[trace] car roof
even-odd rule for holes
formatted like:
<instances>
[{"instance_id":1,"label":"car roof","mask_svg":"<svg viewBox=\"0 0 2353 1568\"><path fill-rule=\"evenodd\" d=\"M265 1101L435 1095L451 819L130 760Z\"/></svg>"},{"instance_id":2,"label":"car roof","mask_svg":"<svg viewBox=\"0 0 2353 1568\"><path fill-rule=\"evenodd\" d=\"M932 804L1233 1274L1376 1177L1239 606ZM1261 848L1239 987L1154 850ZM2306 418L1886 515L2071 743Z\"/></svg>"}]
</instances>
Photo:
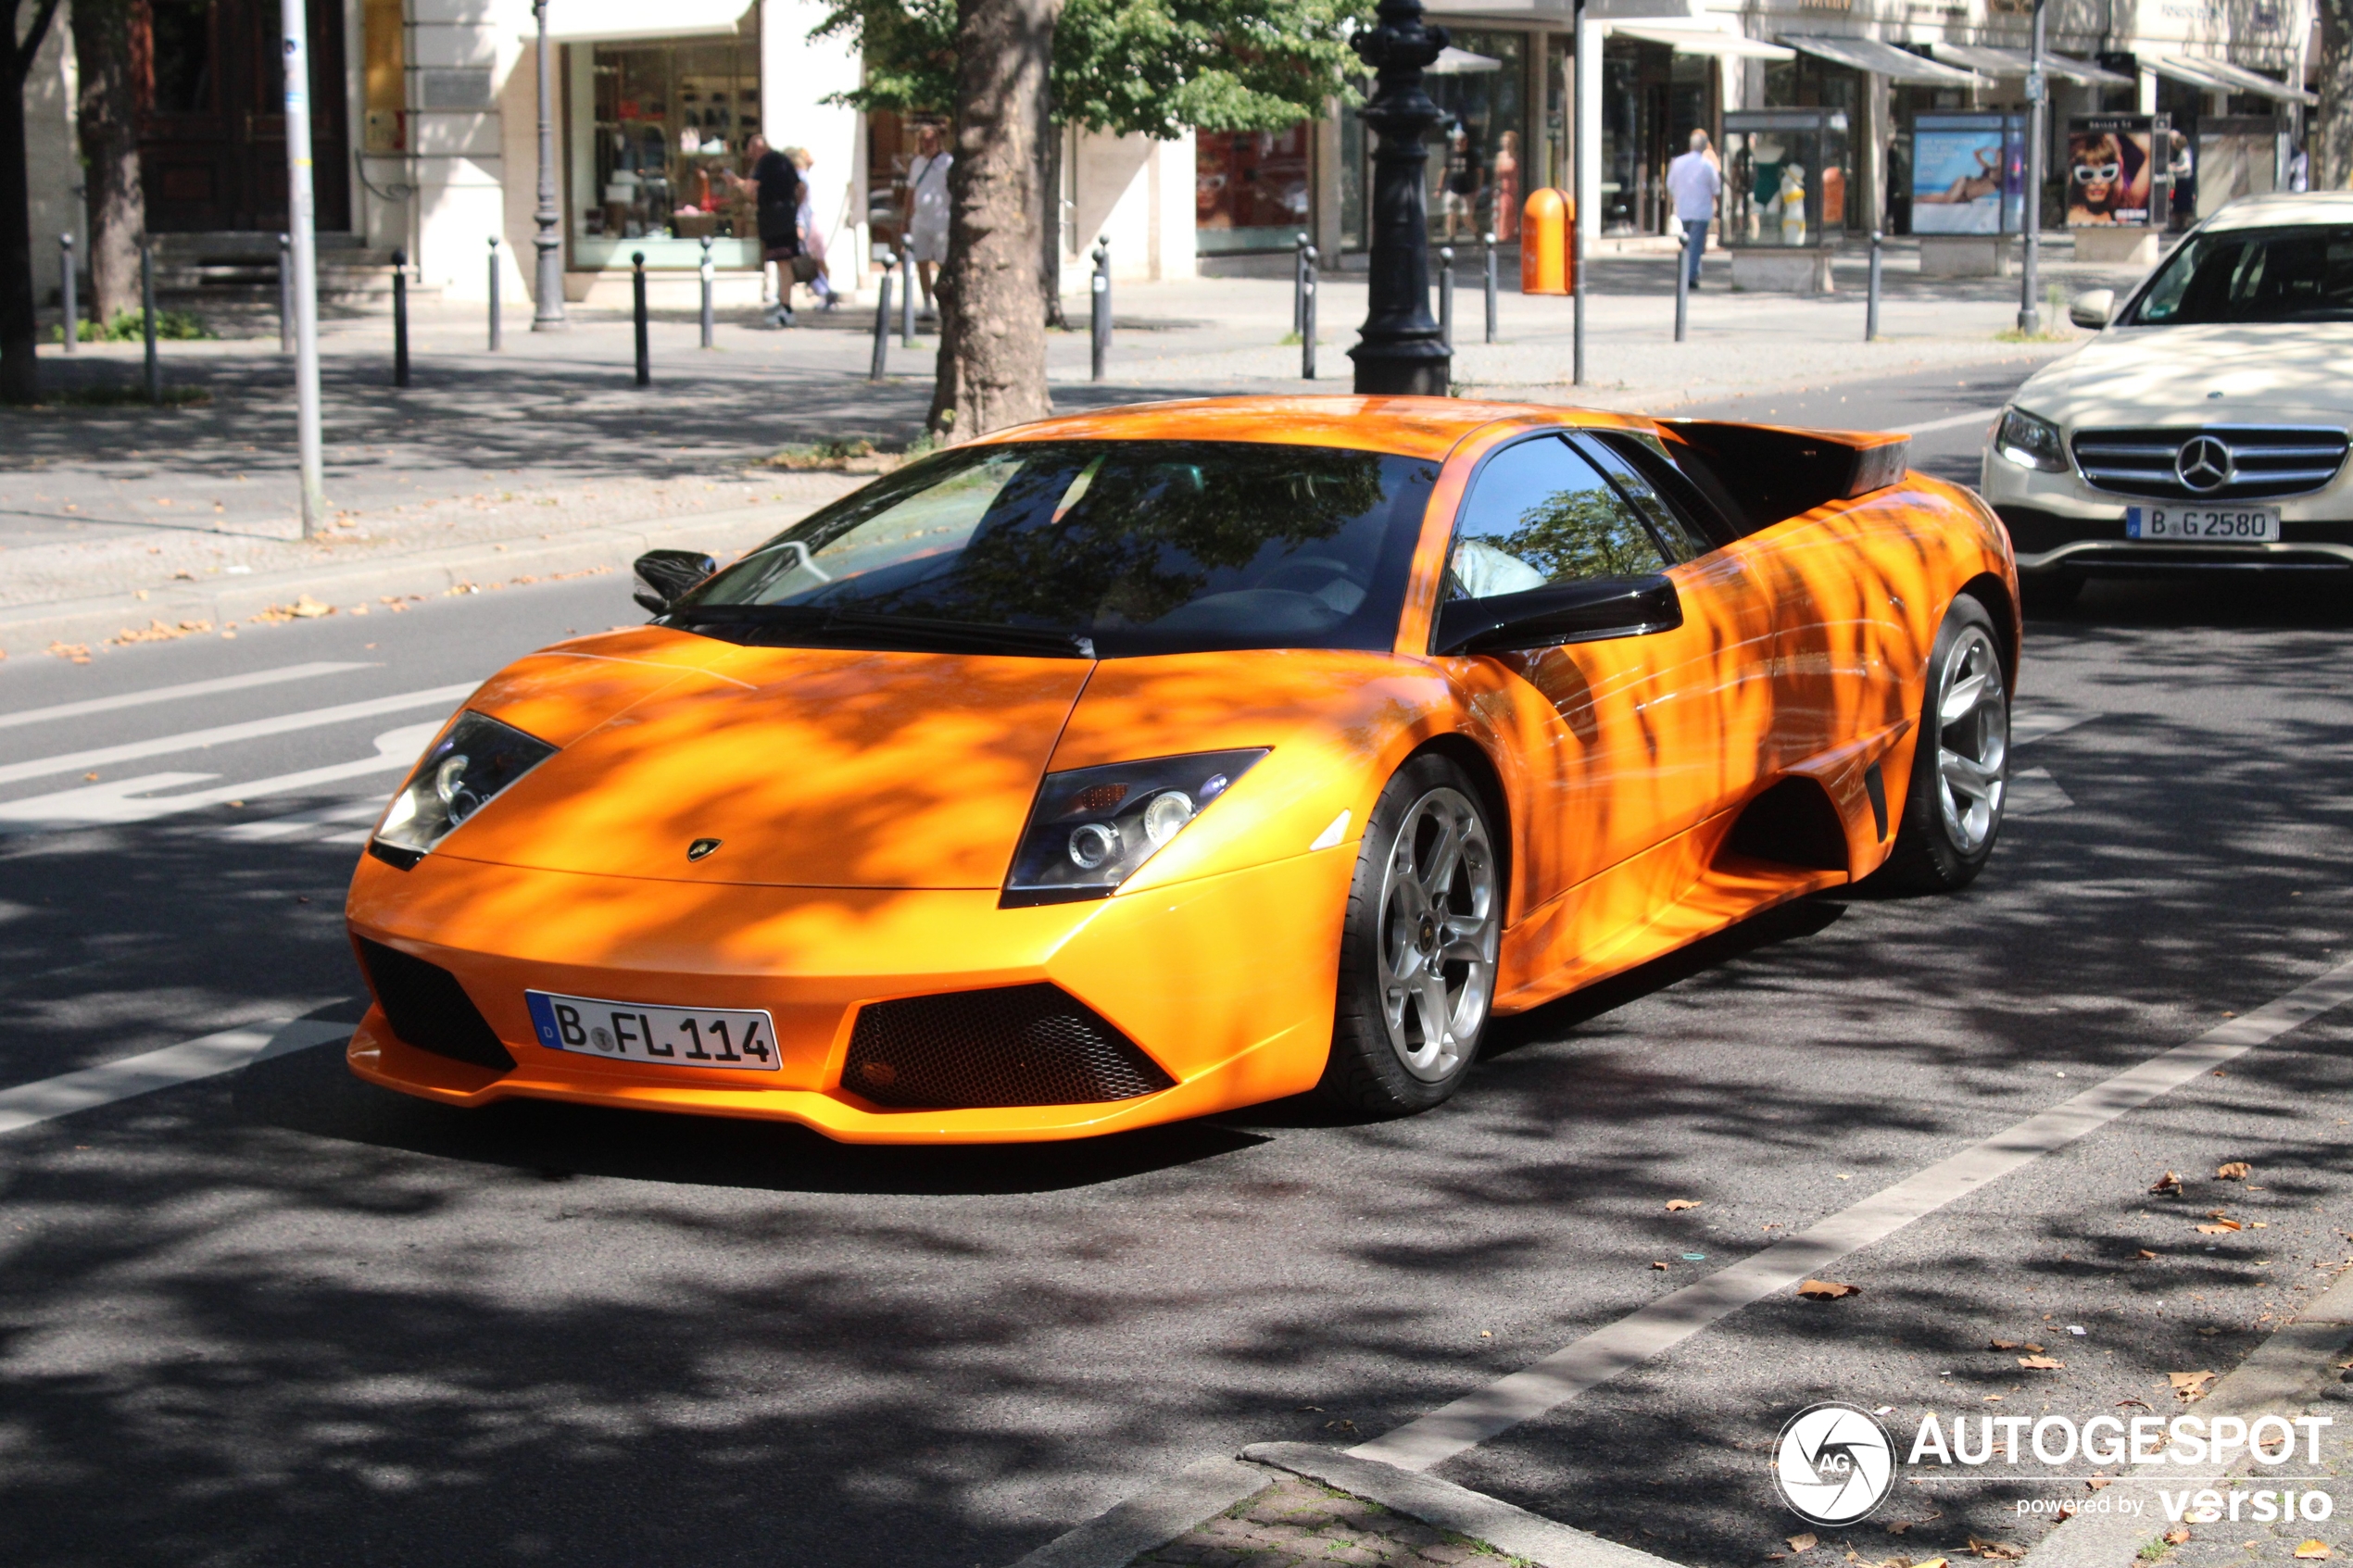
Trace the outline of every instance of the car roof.
<instances>
[{"instance_id":1,"label":"car roof","mask_svg":"<svg viewBox=\"0 0 2353 1568\"><path fill-rule=\"evenodd\" d=\"M1065 439L1211 440L1329 446L1441 459L1470 433L1498 423L1631 425L1649 430L1651 421L1600 410L1426 396L1261 395L1176 400L1140 404L1061 416L993 433L983 439L993 442Z\"/></svg>"},{"instance_id":2,"label":"car roof","mask_svg":"<svg viewBox=\"0 0 2353 1568\"><path fill-rule=\"evenodd\" d=\"M2303 193L2281 193L2250 196L2233 201L2208 220L2205 227L2209 232L2251 228L2304 225L2353 224L2353 190Z\"/></svg>"}]
</instances>

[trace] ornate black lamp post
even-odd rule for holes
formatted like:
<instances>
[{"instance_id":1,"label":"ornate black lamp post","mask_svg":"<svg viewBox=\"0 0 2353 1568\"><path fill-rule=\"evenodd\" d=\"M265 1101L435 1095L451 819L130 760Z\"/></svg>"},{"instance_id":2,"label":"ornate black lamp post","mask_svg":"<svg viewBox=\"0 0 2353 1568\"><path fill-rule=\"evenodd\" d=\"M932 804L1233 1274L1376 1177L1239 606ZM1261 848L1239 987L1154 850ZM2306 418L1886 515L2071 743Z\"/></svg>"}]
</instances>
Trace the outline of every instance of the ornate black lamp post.
<instances>
[{"instance_id":1,"label":"ornate black lamp post","mask_svg":"<svg viewBox=\"0 0 2353 1568\"><path fill-rule=\"evenodd\" d=\"M1367 315L1357 345L1349 351L1354 364L1354 390L1360 395L1448 395L1452 355L1429 312L1425 135L1442 117L1423 88L1423 72L1448 44L1444 28L1425 26L1422 0L1381 0L1376 28L1355 35L1352 46L1377 73L1376 92L1360 113L1376 134Z\"/></svg>"}]
</instances>

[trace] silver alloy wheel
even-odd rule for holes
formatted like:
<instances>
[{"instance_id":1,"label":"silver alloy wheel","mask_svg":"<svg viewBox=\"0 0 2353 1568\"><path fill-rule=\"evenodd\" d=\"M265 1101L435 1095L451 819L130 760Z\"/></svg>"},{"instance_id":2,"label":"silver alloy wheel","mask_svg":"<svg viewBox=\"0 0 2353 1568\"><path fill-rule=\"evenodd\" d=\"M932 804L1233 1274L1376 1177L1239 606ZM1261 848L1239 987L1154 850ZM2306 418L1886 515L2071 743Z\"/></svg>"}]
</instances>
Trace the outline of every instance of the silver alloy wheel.
<instances>
[{"instance_id":1,"label":"silver alloy wheel","mask_svg":"<svg viewBox=\"0 0 2353 1568\"><path fill-rule=\"evenodd\" d=\"M1490 1001L1500 929L1495 859L1484 822L1470 799L1455 789L1441 787L1423 795L1404 814L1383 872L1379 909L1378 978L1383 1016L1390 1045L1407 1072L1424 1083L1442 1080L1459 1069L1484 1020Z\"/></svg>"},{"instance_id":2,"label":"silver alloy wheel","mask_svg":"<svg viewBox=\"0 0 2353 1568\"><path fill-rule=\"evenodd\" d=\"M1947 653L1936 702L1939 801L1944 831L1956 850L1969 856L1983 847L1998 828L2006 792L2009 719L2001 665L1991 636L1981 627L1965 624Z\"/></svg>"}]
</instances>

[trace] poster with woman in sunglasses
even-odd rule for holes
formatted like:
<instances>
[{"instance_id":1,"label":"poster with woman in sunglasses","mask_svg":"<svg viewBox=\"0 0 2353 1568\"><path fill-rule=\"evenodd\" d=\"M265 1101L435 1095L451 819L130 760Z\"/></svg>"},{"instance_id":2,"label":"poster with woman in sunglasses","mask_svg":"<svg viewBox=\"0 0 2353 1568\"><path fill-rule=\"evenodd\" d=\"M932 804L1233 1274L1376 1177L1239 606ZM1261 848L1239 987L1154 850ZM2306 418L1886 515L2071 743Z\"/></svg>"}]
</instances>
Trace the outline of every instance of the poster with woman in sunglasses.
<instances>
[{"instance_id":1,"label":"poster with woman in sunglasses","mask_svg":"<svg viewBox=\"0 0 2353 1568\"><path fill-rule=\"evenodd\" d=\"M2080 118L2070 122L2067 159L2066 221L2069 227L2105 226L2145 226L2150 222L2153 128L2146 119L2133 120Z\"/></svg>"}]
</instances>

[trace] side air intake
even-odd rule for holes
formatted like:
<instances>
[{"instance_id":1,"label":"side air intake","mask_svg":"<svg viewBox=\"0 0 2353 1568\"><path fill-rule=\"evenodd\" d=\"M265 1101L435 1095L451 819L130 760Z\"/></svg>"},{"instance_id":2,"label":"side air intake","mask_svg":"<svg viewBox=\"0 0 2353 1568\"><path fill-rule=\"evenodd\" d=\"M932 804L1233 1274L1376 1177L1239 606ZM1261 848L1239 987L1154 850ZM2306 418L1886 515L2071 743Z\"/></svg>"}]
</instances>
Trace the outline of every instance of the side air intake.
<instances>
[{"instance_id":1,"label":"side air intake","mask_svg":"<svg viewBox=\"0 0 2353 1568\"><path fill-rule=\"evenodd\" d=\"M1174 1086L1174 1080L1115 1027L1056 985L1038 984L878 1002L860 1010L842 1077L843 1087L875 1104L895 1109L943 1110L1108 1102L1135 1098Z\"/></svg>"},{"instance_id":2,"label":"side air intake","mask_svg":"<svg viewBox=\"0 0 2353 1568\"><path fill-rule=\"evenodd\" d=\"M357 942L368 982L394 1034L405 1044L451 1060L504 1073L517 1065L454 974L440 966L361 936Z\"/></svg>"}]
</instances>

